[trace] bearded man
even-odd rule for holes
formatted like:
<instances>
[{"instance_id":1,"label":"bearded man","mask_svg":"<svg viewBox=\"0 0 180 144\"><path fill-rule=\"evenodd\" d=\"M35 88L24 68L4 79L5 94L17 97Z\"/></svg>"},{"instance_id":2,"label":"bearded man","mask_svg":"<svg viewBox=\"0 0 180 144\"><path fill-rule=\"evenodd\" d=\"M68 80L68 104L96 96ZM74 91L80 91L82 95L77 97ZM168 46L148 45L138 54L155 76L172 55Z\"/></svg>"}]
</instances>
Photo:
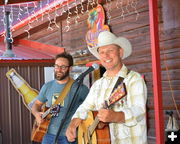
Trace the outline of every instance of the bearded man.
<instances>
[{"instance_id":1,"label":"bearded man","mask_svg":"<svg viewBox=\"0 0 180 144\"><path fill-rule=\"evenodd\" d=\"M51 107L57 99L58 97L63 95L61 93L66 85L73 78L70 78L69 74L72 68L73 64L73 59L71 55L66 53L62 53L57 55L56 54L55 60L54 71L54 75L55 79L44 84L41 89L36 101L34 103L32 108L32 112L36 119L37 124L40 125L44 120L41 116L45 113L40 110L45 102L48 107ZM57 116L51 118L48 127L47 132L44 136L42 140L42 144L52 144L58 132L58 128L59 128L62 122L63 117L67 111L68 106L71 102L73 98L75 91L76 93L78 83L77 82L73 82L70 89L64 99L60 104L60 111ZM76 110L79 105L83 102L87 95L89 90L88 89L85 85L81 85L78 91L77 97L75 103L75 104L71 110L69 111L68 116L63 124L62 129L59 134L58 139L58 144L69 144L65 135L66 130L68 126L72 116ZM74 144L78 143L77 142L76 140L73 144Z\"/></svg>"}]
</instances>

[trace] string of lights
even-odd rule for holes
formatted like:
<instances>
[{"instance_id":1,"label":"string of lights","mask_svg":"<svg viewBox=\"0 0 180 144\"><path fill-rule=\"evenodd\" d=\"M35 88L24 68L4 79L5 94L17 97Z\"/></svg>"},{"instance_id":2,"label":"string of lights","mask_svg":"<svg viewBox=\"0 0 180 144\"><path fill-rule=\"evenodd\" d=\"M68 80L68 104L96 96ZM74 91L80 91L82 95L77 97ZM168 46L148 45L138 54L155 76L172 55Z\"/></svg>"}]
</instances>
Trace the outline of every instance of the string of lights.
<instances>
[{"instance_id":1,"label":"string of lights","mask_svg":"<svg viewBox=\"0 0 180 144\"><path fill-rule=\"evenodd\" d=\"M71 26L71 21L74 20L75 24L78 25L78 21L80 18L80 14L82 15L86 13L89 13L89 10L94 8L98 3L98 0L87 0L85 5L83 4L86 0L74 0L72 5L75 5L72 7L75 7L74 11L72 11L69 1L70 0L47 0L45 1L41 0L37 3L38 2L25 3L21 4L21 3L17 4L18 6L18 12L17 17L15 20L14 17L13 5L11 5L10 12L11 12L10 19L11 31L15 31L14 30L12 25L16 19L19 23L23 23L25 22L23 19L24 14L28 15L27 16L27 24L25 25L29 26L24 30L28 34L28 38L30 38L30 31L32 27L32 23L37 22L41 17L41 21L44 21L44 17L46 16L49 22L48 25L47 30L53 31L56 26L56 28L60 28L60 27L57 22L57 18L65 14L67 15L66 18L66 25L63 30L63 31L67 32L70 30ZM116 3L116 8L120 10L122 12L121 13L120 17L125 18L125 14L130 14L130 10L134 9L133 10L136 15L136 20L137 20L139 16L139 12L137 10L137 4L138 4L137 0L130 0L126 1L126 4L123 4L124 0L117 0ZM105 5L107 9L106 12L107 19L109 25L112 18L111 13L112 8L111 3L112 5L111 0L106 0L106 5ZM1 21L5 27L5 21L4 16L1 20ZM29 4L34 5L33 8L29 9ZM2 13L5 13L5 6L4 5ZM72 16L72 14L73 13L76 15ZM2 37L5 34L1 34ZM85 7L86 5L86 11L85 9L84 5ZM43 7L47 7L46 9ZM37 13L37 9L39 10ZM40 17L37 15L41 15ZM52 26L55 25L55 27Z\"/></svg>"}]
</instances>

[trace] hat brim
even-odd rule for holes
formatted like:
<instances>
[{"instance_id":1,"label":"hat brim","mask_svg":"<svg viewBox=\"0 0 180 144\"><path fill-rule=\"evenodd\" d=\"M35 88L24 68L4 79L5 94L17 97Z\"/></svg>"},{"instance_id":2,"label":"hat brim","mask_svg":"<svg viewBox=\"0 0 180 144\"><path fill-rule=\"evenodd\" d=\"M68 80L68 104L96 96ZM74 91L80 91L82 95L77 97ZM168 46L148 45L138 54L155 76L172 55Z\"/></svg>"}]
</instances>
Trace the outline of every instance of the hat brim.
<instances>
[{"instance_id":1,"label":"hat brim","mask_svg":"<svg viewBox=\"0 0 180 144\"><path fill-rule=\"evenodd\" d=\"M131 55L132 51L132 47L131 44L128 39L127 39L123 37L119 37L117 38L113 41L111 43L107 43L103 45L99 45L95 47L88 47L89 51L98 59L100 59L98 51L98 48L104 46L113 44L117 45L122 48L123 48L124 51L122 59L124 59Z\"/></svg>"}]
</instances>

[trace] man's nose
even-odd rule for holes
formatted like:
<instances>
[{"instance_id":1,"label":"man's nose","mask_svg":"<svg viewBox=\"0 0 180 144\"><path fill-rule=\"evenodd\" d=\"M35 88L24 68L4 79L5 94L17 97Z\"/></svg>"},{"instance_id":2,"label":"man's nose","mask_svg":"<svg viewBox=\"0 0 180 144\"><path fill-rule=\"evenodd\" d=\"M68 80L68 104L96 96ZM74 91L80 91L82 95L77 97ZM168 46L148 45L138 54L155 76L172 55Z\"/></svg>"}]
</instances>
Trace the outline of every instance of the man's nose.
<instances>
[{"instance_id":1,"label":"man's nose","mask_svg":"<svg viewBox=\"0 0 180 144\"><path fill-rule=\"evenodd\" d=\"M104 57L109 57L109 52L107 51L108 52L104 52Z\"/></svg>"}]
</instances>

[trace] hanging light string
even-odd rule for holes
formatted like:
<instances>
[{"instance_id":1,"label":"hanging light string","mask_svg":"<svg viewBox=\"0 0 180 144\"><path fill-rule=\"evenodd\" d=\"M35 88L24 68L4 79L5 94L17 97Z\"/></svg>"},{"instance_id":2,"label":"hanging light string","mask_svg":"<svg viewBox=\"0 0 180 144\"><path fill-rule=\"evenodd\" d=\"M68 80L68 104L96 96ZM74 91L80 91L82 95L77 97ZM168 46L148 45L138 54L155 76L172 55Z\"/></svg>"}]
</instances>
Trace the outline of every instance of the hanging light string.
<instances>
[{"instance_id":1,"label":"hanging light string","mask_svg":"<svg viewBox=\"0 0 180 144\"><path fill-rule=\"evenodd\" d=\"M42 1L43 0L40 0L39 3L39 8L41 12L41 19L43 22L43 18L45 14L47 14L47 18L49 21L48 27L47 29L52 31L53 29L52 25L54 24L57 28L61 28L60 27L57 23L57 17L64 14L65 13L67 13L66 24L64 31L69 31L70 27L70 20L72 19L71 14L72 16L71 8L69 2L69 0L64 1L62 0L53 0L53 4L51 6L50 4L50 0L47 0L46 4L45 5L49 8L45 10L44 9ZM123 0L117 0L116 5L116 7L121 9L121 16L124 20L125 13L126 11L129 15L130 13L130 7L134 9L134 13L136 13L136 20L138 19L139 15L138 11L137 10L137 0L128 0L126 1L127 3L125 7L123 7ZM30 14L28 7L28 2L24 9L25 9L28 16L28 28L25 30L28 34L28 38L29 36L29 31L32 27L31 25L34 21L38 21L37 13L35 11L37 7L37 6L36 2L31 2L35 5L34 6ZM73 12L77 15L74 18L75 24L78 24L78 19L80 19L79 13L84 14L84 6L83 4L84 0L81 0L80 3L80 10L79 12L78 5L79 7L77 0L75 0L74 3L75 7L75 11ZM111 18L111 14L110 14L112 5L111 0L106 0L106 4L107 9L106 14L108 22L108 24L110 24ZM90 7L89 7L90 5L92 10L98 3L98 0L87 0L86 7L86 11L88 14ZM20 23L24 22L23 23L25 22L21 20L21 18L23 10L21 7L20 3L19 6L19 10L17 19ZM11 25L13 21L13 7L11 4L11 16L10 14L11 20ZM62 11L61 14L58 13L59 5L61 4L63 6L61 7ZM54 12L53 19L52 18L51 13L53 9ZM65 7L67 8L65 11ZM4 20L0 20L3 21L4 24ZM66 5L63 4L67 3L66 4ZM11 30L14 31L14 29ZM31 14L31 18L30 16Z\"/></svg>"},{"instance_id":2,"label":"hanging light string","mask_svg":"<svg viewBox=\"0 0 180 144\"><path fill-rule=\"evenodd\" d=\"M49 11L50 13L51 9L51 8L49 4L49 0L47 0L46 5L49 9L45 11L46 16L47 14L47 20L48 18L49 22L47 30L49 30L53 31L53 28L51 27L52 23L53 23L51 19Z\"/></svg>"},{"instance_id":3,"label":"hanging light string","mask_svg":"<svg viewBox=\"0 0 180 144\"><path fill-rule=\"evenodd\" d=\"M66 14L65 6L62 6L62 10L61 14L62 16L65 12Z\"/></svg>"},{"instance_id":4,"label":"hanging light string","mask_svg":"<svg viewBox=\"0 0 180 144\"><path fill-rule=\"evenodd\" d=\"M49 11L47 13L48 17L47 17L49 21L48 27L47 30L49 30L53 31L53 28L51 26L53 23L50 16Z\"/></svg>"},{"instance_id":5,"label":"hanging light string","mask_svg":"<svg viewBox=\"0 0 180 144\"><path fill-rule=\"evenodd\" d=\"M42 1L40 1L40 6L41 16L41 20L42 22L44 18L44 14L42 8L43 8L42 3Z\"/></svg>"},{"instance_id":6,"label":"hanging light string","mask_svg":"<svg viewBox=\"0 0 180 144\"><path fill-rule=\"evenodd\" d=\"M126 3L125 9L127 13L127 15L130 15L130 12L128 7L130 6L130 2L131 1L127 0L127 5Z\"/></svg>"},{"instance_id":7,"label":"hanging light string","mask_svg":"<svg viewBox=\"0 0 180 144\"><path fill-rule=\"evenodd\" d=\"M54 18L53 22L58 29L61 27L56 23L58 22L56 22L58 15L59 17L58 11L57 13L58 9L56 3L55 5L55 0L54 1L54 5L55 9L54 14Z\"/></svg>"},{"instance_id":8,"label":"hanging light string","mask_svg":"<svg viewBox=\"0 0 180 144\"><path fill-rule=\"evenodd\" d=\"M109 26L111 19L111 14L110 16L111 6L111 0L106 0L107 8L107 12L106 13L108 22L107 22Z\"/></svg>"},{"instance_id":9,"label":"hanging light string","mask_svg":"<svg viewBox=\"0 0 180 144\"><path fill-rule=\"evenodd\" d=\"M22 23L22 21L20 17L22 16L21 12L23 12L23 8L22 10L20 3L18 6L19 8L17 20Z\"/></svg>"},{"instance_id":10,"label":"hanging light string","mask_svg":"<svg viewBox=\"0 0 180 144\"><path fill-rule=\"evenodd\" d=\"M32 28L31 23L30 13L28 7L28 3L27 3L25 8L26 10L26 12L28 16L28 28L23 31L27 32L28 36L29 39L30 37L30 32L29 32L31 28Z\"/></svg>"},{"instance_id":11,"label":"hanging light string","mask_svg":"<svg viewBox=\"0 0 180 144\"><path fill-rule=\"evenodd\" d=\"M132 0L131 5L131 6L134 10L136 14L136 20L137 20L139 16L139 12L137 10L137 0L133 1L135 0Z\"/></svg>"},{"instance_id":12,"label":"hanging light string","mask_svg":"<svg viewBox=\"0 0 180 144\"><path fill-rule=\"evenodd\" d=\"M3 5L3 11L2 9L3 17L1 20L4 26L4 29L6 29L5 26L6 25L5 20L5 5ZM6 35L4 31L3 34L0 36L4 37L4 42L5 40Z\"/></svg>"},{"instance_id":13,"label":"hanging light string","mask_svg":"<svg viewBox=\"0 0 180 144\"><path fill-rule=\"evenodd\" d=\"M70 30L70 22L71 16L69 15L72 15L71 10L70 12L71 7L69 5L69 1L67 0L67 12L66 25L64 30L67 32Z\"/></svg>"},{"instance_id":14,"label":"hanging light string","mask_svg":"<svg viewBox=\"0 0 180 144\"><path fill-rule=\"evenodd\" d=\"M125 12L123 8L123 0L120 0L121 13L121 16L119 16L123 18L123 21L125 16L124 15Z\"/></svg>"},{"instance_id":15,"label":"hanging light string","mask_svg":"<svg viewBox=\"0 0 180 144\"><path fill-rule=\"evenodd\" d=\"M78 19L80 19L78 7L77 2L77 0L75 0L75 4L74 2L75 6L75 10L74 13L76 14L75 19L75 23L77 26L78 22Z\"/></svg>"},{"instance_id":16,"label":"hanging light string","mask_svg":"<svg viewBox=\"0 0 180 144\"><path fill-rule=\"evenodd\" d=\"M87 3L87 8L86 13L89 13L89 10L90 0L88 0Z\"/></svg>"},{"instance_id":17,"label":"hanging light string","mask_svg":"<svg viewBox=\"0 0 180 144\"><path fill-rule=\"evenodd\" d=\"M38 21L37 14L35 13L35 9L36 10L38 6L37 7L36 2L33 2L34 7L33 8L32 12L30 13L32 13L32 17L34 17L33 23L35 21Z\"/></svg>"},{"instance_id":18,"label":"hanging light string","mask_svg":"<svg viewBox=\"0 0 180 144\"><path fill-rule=\"evenodd\" d=\"M8 4L8 0L4 0L6 6Z\"/></svg>"},{"instance_id":19,"label":"hanging light string","mask_svg":"<svg viewBox=\"0 0 180 144\"><path fill-rule=\"evenodd\" d=\"M81 14L84 14L84 9L83 4L83 0L81 0L81 5L80 3L81 7Z\"/></svg>"},{"instance_id":20,"label":"hanging light string","mask_svg":"<svg viewBox=\"0 0 180 144\"><path fill-rule=\"evenodd\" d=\"M93 1L90 0L90 3L92 8L92 10L95 6L96 5L95 0L91 0Z\"/></svg>"},{"instance_id":21,"label":"hanging light string","mask_svg":"<svg viewBox=\"0 0 180 144\"><path fill-rule=\"evenodd\" d=\"M5 21L5 5L3 5L3 9L2 14L3 12L3 19L2 20L4 27L4 29L6 24Z\"/></svg>"},{"instance_id":22,"label":"hanging light string","mask_svg":"<svg viewBox=\"0 0 180 144\"><path fill-rule=\"evenodd\" d=\"M116 3L116 8L119 9L120 1L121 0L117 0Z\"/></svg>"}]
</instances>

